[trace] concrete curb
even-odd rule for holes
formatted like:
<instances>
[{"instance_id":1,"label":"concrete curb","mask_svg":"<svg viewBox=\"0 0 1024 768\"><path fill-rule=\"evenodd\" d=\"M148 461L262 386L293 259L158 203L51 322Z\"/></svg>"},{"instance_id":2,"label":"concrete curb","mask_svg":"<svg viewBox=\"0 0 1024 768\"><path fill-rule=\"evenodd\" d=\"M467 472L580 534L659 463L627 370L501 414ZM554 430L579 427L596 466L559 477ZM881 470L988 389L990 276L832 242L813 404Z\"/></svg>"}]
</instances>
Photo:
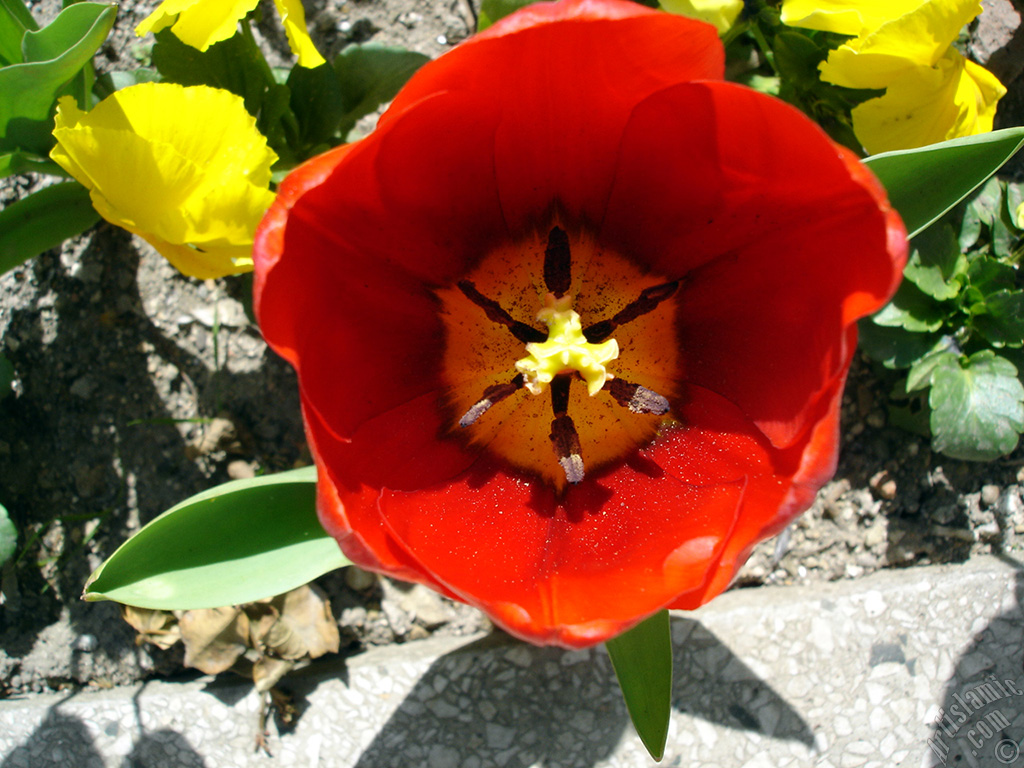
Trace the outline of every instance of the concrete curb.
<instances>
[{"instance_id":1,"label":"concrete curb","mask_svg":"<svg viewBox=\"0 0 1024 768\"><path fill-rule=\"evenodd\" d=\"M1024 736L1024 615L1024 572L1017 563L980 557L964 565L885 571L860 580L802 587L771 587L731 592L693 613L674 617L675 660L674 709L664 765L742 768L893 766L1024 766L1020 744ZM277 765L316 768L527 768L613 768L652 765L629 723L604 649L575 652L534 648L497 635L458 640L435 639L375 650L348 659L316 664L287 679L304 708L293 730L269 737L271 756L254 752L259 700L248 684L209 678L187 683L152 683L131 688L0 701L0 768L224 768Z\"/></svg>"}]
</instances>

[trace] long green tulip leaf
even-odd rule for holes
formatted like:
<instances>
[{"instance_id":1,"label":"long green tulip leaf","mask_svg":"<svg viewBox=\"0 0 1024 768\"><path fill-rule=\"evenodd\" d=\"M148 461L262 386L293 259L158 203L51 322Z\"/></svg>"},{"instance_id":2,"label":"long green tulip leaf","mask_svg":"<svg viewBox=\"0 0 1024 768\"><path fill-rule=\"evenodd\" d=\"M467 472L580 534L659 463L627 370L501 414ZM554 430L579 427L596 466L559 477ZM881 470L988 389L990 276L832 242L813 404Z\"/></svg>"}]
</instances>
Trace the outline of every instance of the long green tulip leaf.
<instances>
[{"instance_id":1,"label":"long green tulip leaf","mask_svg":"<svg viewBox=\"0 0 1024 768\"><path fill-rule=\"evenodd\" d=\"M75 181L51 185L21 199L0 211L0 274L18 266L28 259L59 245L68 238L78 235L96 223L100 218L93 208L88 191Z\"/></svg>"},{"instance_id":2,"label":"long green tulip leaf","mask_svg":"<svg viewBox=\"0 0 1024 768\"><path fill-rule=\"evenodd\" d=\"M138 607L169 610L208 608L245 603L287 592L349 562L319 524L315 510L315 468L310 467L257 478L229 482L189 498L152 521L125 543L90 577L83 596L87 600L111 600Z\"/></svg>"},{"instance_id":3,"label":"long green tulip leaf","mask_svg":"<svg viewBox=\"0 0 1024 768\"><path fill-rule=\"evenodd\" d=\"M672 674L672 645L668 610L662 610L627 632L605 643L607 648L631 719L644 746L655 760L660 760L664 753L670 719Z\"/></svg>"},{"instance_id":4,"label":"long green tulip leaf","mask_svg":"<svg viewBox=\"0 0 1024 768\"><path fill-rule=\"evenodd\" d=\"M878 154L863 160L886 188L892 204L902 217L910 237L915 236L961 201L994 173L1024 145L1024 127L1017 127L951 140L919 148Z\"/></svg>"}]
</instances>

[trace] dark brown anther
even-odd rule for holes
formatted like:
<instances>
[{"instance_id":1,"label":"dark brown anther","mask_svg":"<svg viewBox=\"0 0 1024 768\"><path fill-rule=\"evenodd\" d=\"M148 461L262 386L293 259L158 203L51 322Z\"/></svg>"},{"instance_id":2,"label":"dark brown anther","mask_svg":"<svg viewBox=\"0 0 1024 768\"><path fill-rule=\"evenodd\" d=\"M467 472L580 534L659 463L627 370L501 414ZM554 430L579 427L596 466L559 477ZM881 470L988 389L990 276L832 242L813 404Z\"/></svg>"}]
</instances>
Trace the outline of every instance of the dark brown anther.
<instances>
[{"instance_id":1,"label":"dark brown anther","mask_svg":"<svg viewBox=\"0 0 1024 768\"><path fill-rule=\"evenodd\" d=\"M608 384L608 391L618 404L637 414L649 414L662 415L670 410L670 405L667 399L654 391L633 383L627 382L620 378L614 378Z\"/></svg>"},{"instance_id":2,"label":"dark brown anther","mask_svg":"<svg viewBox=\"0 0 1024 768\"><path fill-rule=\"evenodd\" d=\"M591 324L581 332L589 343L598 343L607 339L614 331L618 327L654 310L664 301L674 295L680 284L679 279L647 288L643 290L638 298L628 304L610 319Z\"/></svg>"},{"instance_id":3,"label":"dark brown anther","mask_svg":"<svg viewBox=\"0 0 1024 768\"><path fill-rule=\"evenodd\" d=\"M524 386L524 377L520 374L507 383L489 386L484 391L482 398L469 409L462 417L459 422L460 427L465 428L473 424L488 410L495 404L515 393Z\"/></svg>"},{"instance_id":4,"label":"dark brown anther","mask_svg":"<svg viewBox=\"0 0 1024 768\"><path fill-rule=\"evenodd\" d=\"M571 376L555 376L550 385L553 412L555 417L552 422L550 437L557 459L569 482L574 484L582 481L584 477L584 468L578 434L573 421L567 414Z\"/></svg>"},{"instance_id":5,"label":"dark brown anther","mask_svg":"<svg viewBox=\"0 0 1024 768\"><path fill-rule=\"evenodd\" d=\"M549 233L543 269L545 284L547 288L556 298L560 298L568 292L571 284L571 257L569 244L566 232L556 225Z\"/></svg>"},{"instance_id":6,"label":"dark brown anther","mask_svg":"<svg viewBox=\"0 0 1024 768\"><path fill-rule=\"evenodd\" d=\"M572 419L567 415L562 415L557 417L552 421L550 437L559 463L562 468L569 483L575 484L581 482L584 478L584 468L578 435Z\"/></svg>"},{"instance_id":7,"label":"dark brown anther","mask_svg":"<svg viewBox=\"0 0 1024 768\"><path fill-rule=\"evenodd\" d=\"M507 327L517 339L523 343L541 343L547 340L547 333L516 320L495 301L486 297L478 291L474 283L468 280L461 280L457 284L459 288L468 299L478 306L483 309L489 320Z\"/></svg>"}]
</instances>

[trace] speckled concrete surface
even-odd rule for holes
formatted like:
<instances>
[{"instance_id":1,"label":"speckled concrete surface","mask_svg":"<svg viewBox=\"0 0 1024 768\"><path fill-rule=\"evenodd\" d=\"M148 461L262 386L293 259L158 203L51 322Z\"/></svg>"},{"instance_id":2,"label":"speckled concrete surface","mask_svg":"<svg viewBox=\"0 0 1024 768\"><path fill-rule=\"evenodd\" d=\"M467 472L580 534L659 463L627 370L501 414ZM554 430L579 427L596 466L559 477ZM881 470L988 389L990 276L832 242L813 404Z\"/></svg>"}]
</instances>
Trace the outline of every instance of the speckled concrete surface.
<instances>
[{"instance_id":1,"label":"speckled concrete surface","mask_svg":"<svg viewBox=\"0 0 1024 768\"><path fill-rule=\"evenodd\" d=\"M732 768L895 766L1024 766L1024 619L1021 607L1024 573L1016 563L981 557L962 566L887 571L861 580L810 587L768 588L730 592L694 614L673 618L676 660L673 716L664 765ZM254 752L259 703L252 690L231 680L204 679L186 684L154 683L135 688L0 702L1 768L226 768L248 766L411 768L589 768L651 765L628 722L605 652L537 649L497 636L458 641L426 640L308 668L291 681L303 710L290 733L272 729L267 743L273 756Z\"/></svg>"}]
</instances>

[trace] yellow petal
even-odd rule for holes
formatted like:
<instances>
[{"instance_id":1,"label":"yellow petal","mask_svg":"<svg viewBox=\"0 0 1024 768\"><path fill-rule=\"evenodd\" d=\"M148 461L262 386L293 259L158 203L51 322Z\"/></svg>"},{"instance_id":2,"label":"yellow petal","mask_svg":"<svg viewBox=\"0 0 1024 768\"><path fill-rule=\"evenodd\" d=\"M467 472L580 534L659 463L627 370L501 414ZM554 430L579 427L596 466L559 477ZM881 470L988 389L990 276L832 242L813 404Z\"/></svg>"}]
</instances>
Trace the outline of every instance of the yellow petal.
<instances>
[{"instance_id":1,"label":"yellow petal","mask_svg":"<svg viewBox=\"0 0 1024 768\"><path fill-rule=\"evenodd\" d=\"M963 117L958 122L955 135L946 138L971 135L991 131L998 101L1006 93L1006 89L994 75L983 67L969 60L965 60L963 73L958 84L956 99Z\"/></svg>"},{"instance_id":2,"label":"yellow petal","mask_svg":"<svg viewBox=\"0 0 1024 768\"><path fill-rule=\"evenodd\" d=\"M743 7L743 0L662 0L661 5L663 9L671 13L697 19L714 25L720 34L731 28Z\"/></svg>"},{"instance_id":3,"label":"yellow petal","mask_svg":"<svg viewBox=\"0 0 1024 768\"><path fill-rule=\"evenodd\" d=\"M962 28L982 10L978 0L931 0L914 11L882 25L876 31L850 41L829 54L828 60L820 66L822 79L837 85L854 88L884 88L913 68L919 66L932 66L945 56Z\"/></svg>"},{"instance_id":4,"label":"yellow petal","mask_svg":"<svg viewBox=\"0 0 1024 768\"><path fill-rule=\"evenodd\" d=\"M298 58L299 67L314 68L326 63L324 59L314 45L307 30L304 11L301 0L273 0L282 19L291 50Z\"/></svg>"},{"instance_id":5,"label":"yellow petal","mask_svg":"<svg viewBox=\"0 0 1024 768\"><path fill-rule=\"evenodd\" d=\"M892 83L884 96L865 102L852 111L854 133L869 153L911 148L991 130L996 103L1005 90L987 70L968 62L954 48L934 67L918 67Z\"/></svg>"},{"instance_id":6,"label":"yellow petal","mask_svg":"<svg viewBox=\"0 0 1024 768\"><path fill-rule=\"evenodd\" d=\"M858 36L874 30L887 22L914 11L924 3L919 0L785 0L782 5L781 20L785 25Z\"/></svg>"},{"instance_id":7,"label":"yellow petal","mask_svg":"<svg viewBox=\"0 0 1024 768\"><path fill-rule=\"evenodd\" d=\"M94 206L105 219L143 237L188 275L208 277L242 271L251 266L250 253L254 229L274 196L269 190L270 168L276 158L245 109L241 98L220 89L149 83L116 92L85 114L68 97L60 100L54 133L58 143L50 156L89 189Z\"/></svg>"},{"instance_id":8,"label":"yellow petal","mask_svg":"<svg viewBox=\"0 0 1024 768\"><path fill-rule=\"evenodd\" d=\"M135 32L137 36L143 36L151 32L155 33L173 24L176 20L178 15L201 0L164 0L153 12L136 27Z\"/></svg>"},{"instance_id":9,"label":"yellow petal","mask_svg":"<svg viewBox=\"0 0 1024 768\"><path fill-rule=\"evenodd\" d=\"M181 12L171 31L183 42L201 51L207 50L210 45L228 38L236 33L239 21L258 5L258 0L200 0Z\"/></svg>"}]
</instances>

